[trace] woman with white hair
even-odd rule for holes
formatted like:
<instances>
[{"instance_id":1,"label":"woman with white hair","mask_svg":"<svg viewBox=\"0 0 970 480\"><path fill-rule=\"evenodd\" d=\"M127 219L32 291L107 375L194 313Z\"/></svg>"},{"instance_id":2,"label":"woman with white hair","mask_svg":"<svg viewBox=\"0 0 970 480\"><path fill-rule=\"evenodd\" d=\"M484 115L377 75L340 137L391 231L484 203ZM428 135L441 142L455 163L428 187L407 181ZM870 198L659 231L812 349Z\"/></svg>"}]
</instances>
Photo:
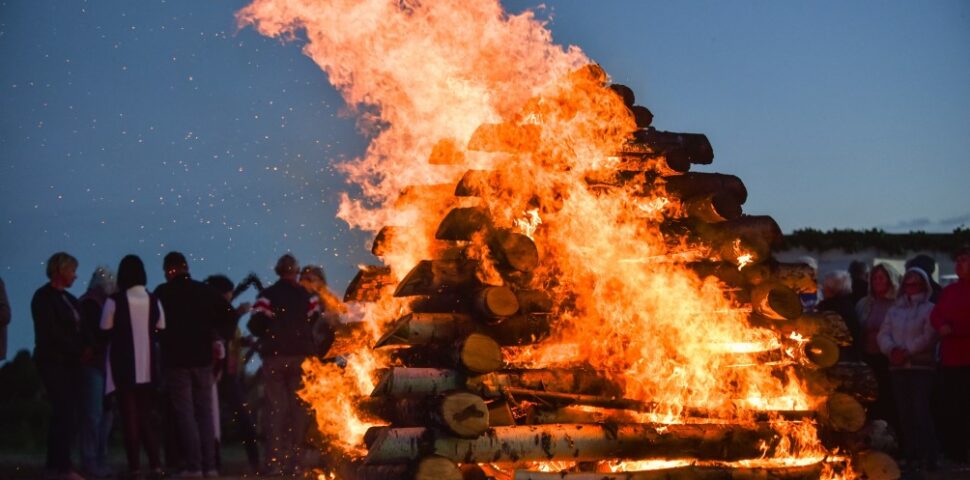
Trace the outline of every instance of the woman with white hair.
<instances>
[{"instance_id":1,"label":"woman with white hair","mask_svg":"<svg viewBox=\"0 0 970 480\"><path fill-rule=\"evenodd\" d=\"M824 277L822 284L823 299L817 306L817 311L832 311L838 313L842 318L849 330L853 340L852 346L842 351L841 357L846 360L853 359L858 359L861 349L862 334L855 307L856 303L852 294L852 279L850 273L845 270L837 270L829 273Z\"/></svg>"},{"instance_id":2,"label":"woman with white hair","mask_svg":"<svg viewBox=\"0 0 970 480\"><path fill-rule=\"evenodd\" d=\"M105 302L117 289L114 273L107 266L98 266L93 273L89 282L87 291L79 299L81 321L80 325L83 344L81 363L82 369L80 431L81 469L87 478L106 478L113 474L107 463L107 443L113 420L111 410L105 408L105 387L106 343L100 332L100 320Z\"/></svg>"}]
</instances>

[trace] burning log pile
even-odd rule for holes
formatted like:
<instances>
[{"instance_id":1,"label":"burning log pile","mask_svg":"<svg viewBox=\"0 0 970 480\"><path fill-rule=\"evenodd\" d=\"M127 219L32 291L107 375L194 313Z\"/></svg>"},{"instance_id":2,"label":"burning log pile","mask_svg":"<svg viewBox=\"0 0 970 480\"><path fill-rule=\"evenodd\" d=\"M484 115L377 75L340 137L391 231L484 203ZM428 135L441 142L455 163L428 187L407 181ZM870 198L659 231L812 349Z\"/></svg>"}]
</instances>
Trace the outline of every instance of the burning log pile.
<instances>
[{"instance_id":1,"label":"burning log pile","mask_svg":"<svg viewBox=\"0 0 970 480\"><path fill-rule=\"evenodd\" d=\"M408 272L392 272L390 267L364 267L347 290L346 301L372 302L393 297L401 312L373 345L385 360L370 397L358 400L356 410L379 421L364 436L366 454L343 474L357 478L473 479L490 477L541 480L711 478L800 479L854 473L872 478L896 468L889 457L860 451L854 460L835 454L836 448L859 445L846 440L862 430L867 419L863 403L874 401L877 390L872 372L863 364L840 361L840 349L851 344L850 333L837 313L804 313L798 294L815 290L814 271L806 265L778 262L770 255L782 235L772 217L742 214L748 191L738 176L689 170L713 161L713 149L705 135L656 130L649 109L635 104L634 92L622 85L607 85L605 73L593 64L573 73L563 88L582 91L590 101L615 102L636 125L608 158L581 174L589 196L621 195L639 204L649 241L668 246L666 255L612 261L690 272L699 284L717 287L760 341L706 343L711 368L735 398L702 399L704 386L684 385L682 390L701 393L653 397L627 373L647 352L615 352L611 360L592 362L581 352L598 338L584 338L583 312L590 308L562 275L563 267L548 240L555 238L542 219L555 216L567 200L554 182L543 184L518 167L523 157L551 171L563 167L547 160L566 154L548 141L539 118L564 114L555 93L531 101L510 121L480 125L465 145L451 138L437 142L428 161L435 166L465 165L471 156L497 158L492 169L468 169L455 184L418 185L401 192L399 203L434 198L425 214L441 216L434 229L403 225L385 226L376 236L371 250L378 258L407 249L401 246L433 235L429 258L420 259ZM776 390L758 394L740 387L751 375L769 377ZM787 461L815 433L830 444L813 446L816 454ZM625 123L599 120L605 130ZM795 401L776 392L797 392Z\"/></svg>"}]
</instances>

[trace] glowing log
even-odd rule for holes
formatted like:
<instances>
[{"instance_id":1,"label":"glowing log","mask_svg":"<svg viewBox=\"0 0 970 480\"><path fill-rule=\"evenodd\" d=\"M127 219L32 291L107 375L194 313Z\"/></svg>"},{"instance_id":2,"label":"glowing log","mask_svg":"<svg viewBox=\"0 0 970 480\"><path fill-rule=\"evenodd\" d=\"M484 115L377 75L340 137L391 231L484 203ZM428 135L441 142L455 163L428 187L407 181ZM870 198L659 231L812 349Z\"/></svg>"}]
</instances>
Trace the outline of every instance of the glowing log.
<instances>
[{"instance_id":1,"label":"glowing log","mask_svg":"<svg viewBox=\"0 0 970 480\"><path fill-rule=\"evenodd\" d=\"M433 295L472 286L477 283L476 274L477 263L465 260L439 259L441 260L424 260L418 263L399 283L394 293L394 297L402 297L422 295Z\"/></svg>"},{"instance_id":2,"label":"glowing log","mask_svg":"<svg viewBox=\"0 0 970 480\"><path fill-rule=\"evenodd\" d=\"M501 263L515 270L522 272L531 272L539 265L539 252L534 242L529 236L507 230L498 230L490 236L488 244Z\"/></svg>"},{"instance_id":3,"label":"glowing log","mask_svg":"<svg viewBox=\"0 0 970 480\"><path fill-rule=\"evenodd\" d=\"M489 476L482 467L477 464L471 463L467 463L460 466L463 480L489 480L494 477Z\"/></svg>"},{"instance_id":4,"label":"glowing log","mask_svg":"<svg viewBox=\"0 0 970 480\"><path fill-rule=\"evenodd\" d=\"M467 197L474 196L481 197L490 196L499 183L497 176L494 172L482 170L468 170L462 177L456 186L454 194L459 197Z\"/></svg>"},{"instance_id":5,"label":"glowing log","mask_svg":"<svg viewBox=\"0 0 970 480\"><path fill-rule=\"evenodd\" d=\"M773 327L785 334L796 333L804 337L823 336L833 341L839 346L845 347L851 345L853 340L850 331L840 315L835 312L827 311L806 313L791 322L771 322Z\"/></svg>"},{"instance_id":6,"label":"glowing log","mask_svg":"<svg viewBox=\"0 0 970 480\"><path fill-rule=\"evenodd\" d=\"M630 410L594 408L570 406L557 408L540 407L535 405L528 409L524 422L526 424L548 424L571 423L637 423L637 412Z\"/></svg>"},{"instance_id":7,"label":"glowing log","mask_svg":"<svg viewBox=\"0 0 970 480\"><path fill-rule=\"evenodd\" d=\"M499 124L480 124L473 133L467 145L468 150L488 152L521 153L534 152L540 145L541 128L539 125L527 124L501 123Z\"/></svg>"},{"instance_id":8,"label":"glowing log","mask_svg":"<svg viewBox=\"0 0 970 480\"><path fill-rule=\"evenodd\" d=\"M488 403L489 417L489 422L490 426L508 426L515 425L516 423L515 417L508 401L504 399L498 399Z\"/></svg>"},{"instance_id":9,"label":"glowing log","mask_svg":"<svg viewBox=\"0 0 970 480\"><path fill-rule=\"evenodd\" d=\"M840 362L828 368L821 369L795 368L795 374L803 383L810 394L821 396L839 392L848 394L863 402L874 402L878 397L879 388L875 373L869 365L861 362Z\"/></svg>"},{"instance_id":10,"label":"glowing log","mask_svg":"<svg viewBox=\"0 0 970 480\"><path fill-rule=\"evenodd\" d=\"M456 165L465 163L465 157L464 153L456 140L452 138L448 138L439 141L435 144L429 157L429 164L438 165Z\"/></svg>"},{"instance_id":11,"label":"glowing log","mask_svg":"<svg viewBox=\"0 0 970 480\"><path fill-rule=\"evenodd\" d=\"M593 395L607 397L621 397L623 389L620 383L599 372L582 369L555 368L553 369L534 369L506 370L469 378L466 385L469 390L478 393L487 398L496 398L504 396L504 390L508 388L517 388L566 394Z\"/></svg>"},{"instance_id":12,"label":"glowing log","mask_svg":"<svg viewBox=\"0 0 970 480\"><path fill-rule=\"evenodd\" d=\"M491 220L490 215L487 209L483 207L461 207L451 209L439 225L434 238L441 240L464 241L471 240L476 233L488 230L491 226Z\"/></svg>"},{"instance_id":13,"label":"glowing log","mask_svg":"<svg viewBox=\"0 0 970 480\"><path fill-rule=\"evenodd\" d=\"M476 292L474 299L475 309L487 320L494 323L502 320L517 313L519 309L518 299L515 294L510 288L503 286L486 286Z\"/></svg>"},{"instance_id":14,"label":"glowing log","mask_svg":"<svg viewBox=\"0 0 970 480\"><path fill-rule=\"evenodd\" d=\"M807 265L799 263L788 263L778 262L771 259L767 261L747 265L740 269L735 263L727 262L701 261L688 263L687 266L698 274L702 278L709 276L713 276L732 287L746 289L767 282L779 283L792 289L797 293L814 292L817 288L815 280L815 271Z\"/></svg>"},{"instance_id":15,"label":"glowing log","mask_svg":"<svg viewBox=\"0 0 970 480\"><path fill-rule=\"evenodd\" d=\"M489 409L482 397L466 392L450 392L440 395L427 397L398 399L371 397L359 403L358 408L362 411L385 420L396 426L435 426L446 430L457 436L465 438L473 438L485 432L489 425ZM372 435L378 435L376 429Z\"/></svg>"},{"instance_id":16,"label":"glowing log","mask_svg":"<svg viewBox=\"0 0 970 480\"><path fill-rule=\"evenodd\" d=\"M896 480L901 478L901 472L897 463L892 457L883 452L872 450L867 450L854 454L852 461L852 465L855 471L863 478L874 480Z\"/></svg>"},{"instance_id":17,"label":"glowing log","mask_svg":"<svg viewBox=\"0 0 970 480\"><path fill-rule=\"evenodd\" d=\"M464 439L446 436L427 428L393 428L381 431L369 450L364 462L370 464L404 463L433 453L463 463L481 462L502 463L525 461L549 461L556 460L583 461L600 460L604 458L633 459L682 457L686 456L703 460L722 460L727 461L759 457L763 455L762 444L770 453L779 441L777 433L768 427L713 424L681 424L659 425L627 424L615 425L568 424L491 428L484 435L475 439Z\"/></svg>"},{"instance_id":18,"label":"glowing log","mask_svg":"<svg viewBox=\"0 0 970 480\"><path fill-rule=\"evenodd\" d=\"M753 312L763 317L774 320L794 320L802 315L802 306L799 295L791 289L779 283L766 282L756 286L752 289L750 299Z\"/></svg>"},{"instance_id":19,"label":"glowing log","mask_svg":"<svg viewBox=\"0 0 970 480\"><path fill-rule=\"evenodd\" d=\"M456 370L446 369L393 367L380 372L380 379L370 396L377 397L383 396L396 397L416 397L434 395L464 387L465 376Z\"/></svg>"},{"instance_id":20,"label":"glowing log","mask_svg":"<svg viewBox=\"0 0 970 480\"><path fill-rule=\"evenodd\" d=\"M427 206L432 206L436 208L447 208L449 204L455 203L457 201L452 194L454 187L452 183L446 184L434 184L410 185L401 190L394 202L394 207L405 207L418 205Z\"/></svg>"},{"instance_id":21,"label":"glowing log","mask_svg":"<svg viewBox=\"0 0 970 480\"><path fill-rule=\"evenodd\" d=\"M395 350L391 352L391 359L412 367L427 368L457 368L472 374L482 374L492 372L501 368L504 363L501 347L495 340L488 336L480 333L472 333L451 344L415 347Z\"/></svg>"},{"instance_id":22,"label":"glowing log","mask_svg":"<svg viewBox=\"0 0 970 480\"><path fill-rule=\"evenodd\" d=\"M743 216L737 219L711 224L701 224L697 226L697 234L713 248L719 255L721 259L737 263L740 252L746 252L752 255L754 261L767 258L773 248L779 246L782 236L781 229L770 216Z\"/></svg>"},{"instance_id":23,"label":"glowing log","mask_svg":"<svg viewBox=\"0 0 970 480\"><path fill-rule=\"evenodd\" d=\"M847 394L839 393L834 393L828 397L824 405L819 412L822 423L838 432L856 432L862 429L865 424L866 418L865 408L853 397Z\"/></svg>"},{"instance_id":24,"label":"glowing log","mask_svg":"<svg viewBox=\"0 0 970 480\"><path fill-rule=\"evenodd\" d=\"M747 198L747 191L745 186L738 176L716 173L687 172L681 175L668 176L663 178L667 192L675 197L684 198L702 197L713 194L727 194L735 197L739 203L743 204Z\"/></svg>"},{"instance_id":25,"label":"glowing log","mask_svg":"<svg viewBox=\"0 0 970 480\"><path fill-rule=\"evenodd\" d=\"M840 350L838 345L830 339L824 336L813 336L804 346L804 352L807 359L813 364L821 368L825 368L833 366L838 362L840 355Z\"/></svg>"},{"instance_id":26,"label":"glowing log","mask_svg":"<svg viewBox=\"0 0 970 480\"><path fill-rule=\"evenodd\" d=\"M535 472L516 470L513 479L518 480L703 480L807 480L820 478L823 468L823 463L814 463L809 465L797 466L767 467L699 466L694 465L653 470L622 472Z\"/></svg>"},{"instance_id":27,"label":"glowing log","mask_svg":"<svg viewBox=\"0 0 970 480\"><path fill-rule=\"evenodd\" d=\"M399 233L401 231L407 227L385 226L377 233L372 243L371 252L376 256L383 256L388 250L390 244Z\"/></svg>"},{"instance_id":28,"label":"glowing log","mask_svg":"<svg viewBox=\"0 0 970 480\"><path fill-rule=\"evenodd\" d=\"M344 302L374 302L380 297L384 288L392 286L395 280L392 276L390 267L378 266L363 266L348 286L344 296Z\"/></svg>"},{"instance_id":29,"label":"glowing log","mask_svg":"<svg viewBox=\"0 0 970 480\"><path fill-rule=\"evenodd\" d=\"M375 348L392 345L409 345L413 346L430 345L438 345L453 342L466 335L477 332L485 332L502 346L521 345L534 343L546 337L550 332L549 315L534 315L520 314L510 317L499 323L486 327L467 314L455 313L410 313L397 320L385 334L375 343Z\"/></svg>"},{"instance_id":30,"label":"glowing log","mask_svg":"<svg viewBox=\"0 0 970 480\"><path fill-rule=\"evenodd\" d=\"M713 223L736 219L742 216L742 211L741 204L736 197L730 194L720 193L708 194L710 195L689 198L684 201L683 205L689 218L704 222Z\"/></svg>"}]
</instances>

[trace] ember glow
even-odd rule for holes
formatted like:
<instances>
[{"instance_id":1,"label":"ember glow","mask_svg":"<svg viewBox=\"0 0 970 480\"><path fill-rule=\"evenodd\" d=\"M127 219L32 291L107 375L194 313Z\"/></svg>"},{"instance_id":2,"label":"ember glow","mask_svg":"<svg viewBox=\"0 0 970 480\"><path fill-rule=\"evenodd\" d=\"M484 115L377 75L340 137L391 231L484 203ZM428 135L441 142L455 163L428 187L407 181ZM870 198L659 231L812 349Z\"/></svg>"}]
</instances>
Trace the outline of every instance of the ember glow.
<instances>
[{"instance_id":1,"label":"ember glow","mask_svg":"<svg viewBox=\"0 0 970 480\"><path fill-rule=\"evenodd\" d=\"M608 76L576 47L563 48L552 43L549 30L529 12L509 16L495 1L257 0L237 14L241 25L251 25L264 35L286 39L307 38L303 51L321 67L359 116L362 131L373 138L364 156L340 166L348 179L362 189L363 198L343 197L339 216L352 226L376 233L384 226L397 227L382 243L381 259L398 283L423 259L473 259L479 284L545 291L552 299L552 336L536 344L503 349L507 366L522 368L584 368L603 373L623 387L618 397L639 406L634 415L648 415L652 423L676 424L705 421L704 416L750 425L769 419L780 440L764 448L764 465L806 465L823 461L830 453L818 442L814 420L784 421L775 411L813 410L826 400L806 394L797 378L777 372L779 365L797 365L801 338L789 339L772 329L751 326L751 310L714 277L700 278L686 263L702 259L730 262L741 272L762 257L739 240L718 244L670 233L669 225L685 219L689 210L670 198L661 178L677 174L662 157L640 161L638 177L619 181L612 177L594 189L591 180L619 168L619 154L637 126L623 99L608 87ZM380 370L397 361L384 350L369 350L396 320L411 312L413 298L392 296L392 283L375 302L357 307L368 329L346 367L308 360L303 397L314 406L318 428L348 456L362 456L364 432L380 422L356 408L378 384ZM483 233L457 242L434 238L444 216L458 207L477 207L488 213L491 231L516 231L534 240L541 261L529 274L511 278L496 267L494 247ZM612 463L613 471L662 468L696 462L678 459ZM455 185L470 171L487 172L474 195L455 197ZM782 351L771 363L760 357Z\"/></svg>"}]
</instances>

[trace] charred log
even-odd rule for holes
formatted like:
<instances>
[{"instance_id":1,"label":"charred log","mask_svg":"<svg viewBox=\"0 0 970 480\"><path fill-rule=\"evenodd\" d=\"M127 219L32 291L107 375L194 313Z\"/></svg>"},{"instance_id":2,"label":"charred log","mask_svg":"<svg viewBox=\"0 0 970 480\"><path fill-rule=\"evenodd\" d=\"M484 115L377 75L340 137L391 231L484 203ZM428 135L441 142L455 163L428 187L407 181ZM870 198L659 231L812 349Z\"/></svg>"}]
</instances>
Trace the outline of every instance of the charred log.
<instances>
[{"instance_id":1,"label":"charred log","mask_svg":"<svg viewBox=\"0 0 970 480\"><path fill-rule=\"evenodd\" d=\"M741 205L747 200L747 190L740 178L732 175L713 173L689 172L679 175L664 177L665 186L668 193L680 198L686 198L701 197L714 194L727 194L735 197Z\"/></svg>"},{"instance_id":2,"label":"charred log","mask_svg":"<svg viewBox=\"0 0 970 480\"><path fill-rule=\"evenodd\" d=\"M402 297L422 295L433 295L468 287L477 283L476 274L477 265L470 261L458 259L459 260L425 260L418 263L405 277L398 285L394 293L394 297Z\"/></svg>"},{"instance_id":3,"label":"charred log","mask_svg":"<svg viewBox=\"0 0 970 480\"><path fill-rule=\"evenodd\" d=\"M795 375L800 379L806 387L808 392L814 395L829 395L836 392L849 394L863 402L874 402L878 397L878 383L873 370L869 365L861 362L840 362L830 367L822 370L814 369L796 368Z\"/></svg>"},{"instance_id":4,"label":"charred log","mask_svg":"<svg viewBox=\"0 0 970 480\"><path fill-rule=\"evenodd\" d=\"M495 232L490 237L488 242L491 249L501 263L517 271L524 272L531 272L539 265L539 255L537 247L531 238L522 234L503 229Z\"/></svg>"},{"instance_id":5,"label":"charred log","mask_svg":"<svg viewBox=\"0 0 970 480\"><path fill-rule=\"evenodd\" d=\"M451 392L435 396L418 398L391 399L374 397L367 399L359 405L360 409L374 416L382 418L396 426L434 426L448 431L457 436L465 438L473 438L485 432L489 426L489 409L481 397L467 392ZM374 431L375 436L380 431Z\"/></svg>"},{"instance_id":6,"label":"charred log","mask_svg":"<svg viewBox=\"0 0 970 480\"><path fill-rule=\"evenodd\" d=\"M635 424L612 425L559 424L525 427L495 427L477 439L463 439L441 435L431 429L421 428L394 428L383 431L373 444L365 460L369 464L405 463L432 453L464 463L562 460L577 461L599 460L603 458L629 459L662 458L689 456L705 460L735 460L761 457L763 450L759 447L765 444L770 452L778 443L778 434L768 427L747 427L734 425L704 424L691 425L675 424L658 426Z\"/></svg>"},{"instance_id":7,"label":"charred log","mask_svg":"<svg viewBox=\"0 0 970 480\"><path fill-rule=\"evenodd\" d=\"M810 480L820 478L824 466L820 463L801 466L767 467L698 466L695 465L644 471L618 472L536 472L517 470L514 475L514 480Z\"/></svg>"},{"instance_id":8,"label":"charred log","mask_svg":"<svg viewBox=\"0 0 970 480\"><path fill-rule=\"evenodd\" d=\"M392 276L390 267L378 266L363 266L348 286L344 296L344 302L373 302L379 299L384 289L393 285L395 280Z\"/></svg>"},{"instance_id":9,"label":"charred log","mask_svg":"<svg viewBox=\"0 0 970 480\"><path fill-rule=\"evenodd\" d=\"M440 240L465 241L471 240L476 233L486 231L491 227L491 218L489 213L485 207L465 207L463 208L452 208L439 225L435 237Z\"/></svg>"}]
</instances>

